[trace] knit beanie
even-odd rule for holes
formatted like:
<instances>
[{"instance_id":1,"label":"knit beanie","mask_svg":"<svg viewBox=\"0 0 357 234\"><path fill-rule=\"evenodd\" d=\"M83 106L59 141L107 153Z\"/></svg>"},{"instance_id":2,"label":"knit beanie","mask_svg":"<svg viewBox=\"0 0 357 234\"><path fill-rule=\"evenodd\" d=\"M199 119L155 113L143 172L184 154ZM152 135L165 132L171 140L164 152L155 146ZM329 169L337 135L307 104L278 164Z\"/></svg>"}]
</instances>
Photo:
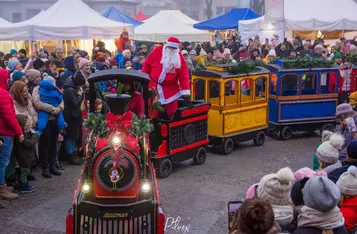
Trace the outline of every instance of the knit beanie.
<instances>
[{"instance_id":1,"label":"knit beanie","mask_svg":"<svg viewBox=\"0 0 357 234\"><path fill-rule=\"evenodd\" d=\"M13 71L18 63L19 65L20 63L20 61L18 59L14 58L10 59L8 62L8 66L9 70Z\"/></svg>"},{"instance_id":2,"label":"knit beanie","mask_svg":"<svg viewBox=\"0 0 357 234\"><path fill-rule=\"evenodd\" d=\"M303 195L303 191L306 183L310 178L303 178L303 179L298 181L292 186L291 195L291 199L295 206L300 206L304 205Z\"/></svg>"},{"instance_id":3,"label":"knit beanie","mask_svg":"<svg viewBox=\"0 0 357 234\"><path fill-rule=\"evenodd\" d=\"M201 56L206 56L208 54L202 49L201 48L200 55Z\"/></svg>"},{"instance_id":4,"label":"knit beanie","mask_svg":"<svg viewBox=\"0 0 357 234\"><path fill-rule=\"evenodd\" d=\"M349 162L352 162L357 163L357 141L355 140L353 140L347 147L347 159L345 159Z\"/></svg>"},{"instance_id":5,"label":"knit beanie","mask_svg":"<svg viewBox=\"0 0 357 234\"><path fill-rule=\"evenodd\" d=\"M141 45L141 49L147 49L147 46L145 45Z\"/></svg>"},{"instance_id":6,"label":"knit beanie","mask_svg":"<svg viewBox=\"0 0 357 234\"><path fill-rule=\"evenodd\" d=\"M335 208L340 200L340 190L338 186L326 177L317 176L319 177L314 177L308 180L304 187L303 194L304 201L306 206L321 212L328 212Z\"/></svg>"},{"instance_id":7,"label":"knit beanie","mask_svg":"<svg viewBox=\"0 0 357 234\"><path fill-rule=\"evenodd\" d=\"M47 81L53 85L54 86L56 86L56 81L53 77L49 76L45 76L43 79L43 81Z\"/></svg>"},{"instance_id":8,"label":"knit beanie","mask_svg":"<svg viewBox=\"0 0 357 234\"><path fill-rule=\"evenodd\" d=\"M125 50L129 49L133 47L131 43L129 42L128 42L124 44L124 50Z\"/></svg>"},{"instance_id":9,"label":"knit beanie","mask_svg":"<svg viewBox=\"0 0 357 234\"><path fill-rule=\"evenodd\" d=\"M340 176L336 184L340 189L342 194L350 196L357 196L357 168L354 166L350 166L347 171Z\"/></svg>"},{"instance_id":10,"label":"knit beanie","mask_svg":"<svg viewBox=\"0 0 357 234\"><path fill-rule=\"evenodd\" d=\"M12 78L12 82L14 83L16 81L21 80L21 78L25 76L25 73L21 71L17 71L17 70L15 71L11 74Z\"/></svg>"},{"instance_id":11,"label":"knit beanie","mask_svg":"<svg viewBox=\"0 0 357 234\"><path fill-rule=\"evenodd\" d=\"M287 205L289 202L291 189L293 184L294 175L290 168L286 167L286 168L281 169L275 174L269 174L263 177L259 183L258 188L258 198L263 199L267 201L273 205Z\"/></svg>"},{"instance_id":12,"label":"knit beanie","mask_svg":"<svg viewBox=\"0 0 357 234\"><path fill-rule=\"evenodd\" d=\"M330 140L330 138L333 134L333 132L326 130L325 129L322 133L322 135L321 142L325 142Z\"/></svg>"},{"instance_id":13,"label":"knit beanie","mask_svg":"<svg viewBox=\"0 0 357 234\"><path fill-rule=\"evenodd\" d=\"M97 57L96 60L98 62L105 63L105 58L103 57Z\"/></svg>"},{"instance_id":14,"label":"knit beanie","mask_svg":"<svg viewBox=\"0 0 357 234\"><path fill-rule=\"evenodd\" d=\"M357 50L357 47L355 45L351 44L350 47L349 51Z\"/></svg>"},{"instance_id":15,"label":"knit beanie","mask_svg":"<svg viewBox=\"0 0 357 234\"><path fill-rule=\"evenodd\" d=\"M82 69L86 64L90 63L90 61L84 58L79 58L79 67L77 68Z\"/></svg>"},{"instance_id":16,"label":"knit beanie","mask_svg":"<svg viewBox=\"0 0 357 234\"><path fill-rule=\"evenodd\" d=\"M326 177L327 175L325 171L321 170L317 172L307 167L305 167L300 169L294 173L294 183L295 183L305 178L311 178L317 176L324 176Z\"/></svg>"},{"instance_id":17,"label":"knit beanie","mask_svg":"<svg viewBox=\"0 0 357 234\"><path fill-rule=\"evenodd\" d=\"M85 77L84 77L80 71L76 71L75 74L74 73L72 80L73 78L73 82L76 86L80 86L85 85L86 81Z\"/></svg>"},{"instance_id":18,"label":"knit beanie","mask_svg":"<svg viewBox=\"0 0 357 234\"><path fill-rule=\"evenodd\" d=\"M10 52L11 55L18 53L16 49L11 49Z\"/></svg>"},{"instance_id":19,"label":"knit beanie","mask_svg":"<svg viewBox=\"0 0 357 234\"><path fill-rule=\"evenodd\" d=\"M33 64L34 69L38 70L44 66L44 61L41 60L43 59L36 59Z\"/></svg>"},{"instance_id":20,"label":"knit beanie","mask_svg":"<svg viewBox=\"0 0 357 234\"><path fill-rule=\"evenodd\" d=\"M29 69L31 70L27 70L25 73L26 78L30 81L34 81L35 79L39 77L40 78L41 78L41 74L38 70L34 69Z\"/></svg>"},{"instance_id":21,"label":"knit beanie","mask_svg":"<svg viewBox=\"0 0 357 234\"><path fill-rule=\"evenodd\" d=\"M340 150L344 143L344 138L342 135L338 134L334 134L330 136L330 140L323 143L319 146L316 152L317 159L325 163L329 164L333 164L339 161L339 150Z\"/></svg>"}]
</instances>

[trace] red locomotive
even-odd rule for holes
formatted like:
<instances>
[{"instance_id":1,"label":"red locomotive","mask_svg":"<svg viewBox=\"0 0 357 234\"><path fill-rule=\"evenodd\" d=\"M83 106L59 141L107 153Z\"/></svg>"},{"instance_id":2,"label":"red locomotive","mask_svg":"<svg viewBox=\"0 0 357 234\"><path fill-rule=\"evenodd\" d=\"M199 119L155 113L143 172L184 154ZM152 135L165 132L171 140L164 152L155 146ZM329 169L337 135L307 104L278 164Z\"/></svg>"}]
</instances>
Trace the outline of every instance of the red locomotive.
<instances>
[{"instance_id":1,"label":"red locomotive","mask_svg":"<svg viewBox=\"0 0 357 234\"><path fill-rule=\"evenodd\" d=\"M89 97L90 113L87 122L91 127L90 132L87 138L85 165L78 181L78 186L74 193L73 204L66 221L66 234L92 233L97 234L128 234L145 233L160 234L164 233L165 218L160 203L160 199L155 169L150 159L147 134L144 130L138 134L138 128L135 121L150 121L143 118L136 117L130 112L126 111L131 98L131 95L119 94L106 95L106 102L110 111L107 115L94 114L95 110L96 91L95 82L114 80L121 82L134 82L142 84L145 109L147 115L149 94L147 86L150 79L146 74L131 70L123 70L113 69L99 72L92 75L87 79L90 85ZM105 129L101 123L105 124Z\"/></svg>"}]
</instances>

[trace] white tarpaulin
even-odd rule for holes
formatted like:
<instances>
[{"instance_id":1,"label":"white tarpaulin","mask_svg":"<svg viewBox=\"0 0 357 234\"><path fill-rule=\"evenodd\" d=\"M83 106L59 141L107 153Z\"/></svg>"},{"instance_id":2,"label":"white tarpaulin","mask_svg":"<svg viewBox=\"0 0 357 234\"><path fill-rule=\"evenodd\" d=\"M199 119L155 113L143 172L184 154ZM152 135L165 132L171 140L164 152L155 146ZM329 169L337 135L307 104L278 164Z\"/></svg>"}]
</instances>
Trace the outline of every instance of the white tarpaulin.
<instances>
[{"instance_id":1,"label":"white tarpaulin","mask_svg":"<svg viewBox=\"0 0 357 234\"><path fill-rule=\"evenodd\" d=\"M357 4L352 0L338 0L340 1L332 0L284 0L284 26L285 30L327 30L331 31L336 30L357 30ZM264 16L256 19L239 22L239 29L242 39L248 39L247 35L259 35L261 30L273 30L269 28L277 29L276 25L271 25L264 23Z\"/></svg>"},{"instance_id":2,"label":"white tarpaulin","mask_svg":"<svg viewBox=\"0 0 357 234\"><path fill-rule=\"evenodd\" d=\"M159 12L144 22L144 24L139 26L134 29L135 35L135 40L150 41L165 41L171 36L177 37L181 41L191 41L200 42L209 41L210 37L209 32L204 31L192 28L196 22L181 12L176 10L173 11L169 10L165 10Z\"/></svg>"},{"instance_id":3,"label":"white tarpaulin","mask_svg":"<svg viewBox=\"0 0 357 234\"><path fill-rule=\"evenodd\" d=\"M0 19L0 26L7 25L11 24L11 23L1 18Z\"/></svg>"},{"instance_id":4,"label":"white tarpaulin","mask_svg":"<svg viewBox=\"0 0 357 234\"><path fill-rule=\"evenodd\" d=\"M47 10L34 17L29 20L22 22L13 24L9 26L0 26L0 40L64 40L87 39L101 39L117 38L125 27L131 34L134 31L132 25L113 21L101 16L99 13L92 9L80 0L59 0Z\"/></svg>"}]
</instances>

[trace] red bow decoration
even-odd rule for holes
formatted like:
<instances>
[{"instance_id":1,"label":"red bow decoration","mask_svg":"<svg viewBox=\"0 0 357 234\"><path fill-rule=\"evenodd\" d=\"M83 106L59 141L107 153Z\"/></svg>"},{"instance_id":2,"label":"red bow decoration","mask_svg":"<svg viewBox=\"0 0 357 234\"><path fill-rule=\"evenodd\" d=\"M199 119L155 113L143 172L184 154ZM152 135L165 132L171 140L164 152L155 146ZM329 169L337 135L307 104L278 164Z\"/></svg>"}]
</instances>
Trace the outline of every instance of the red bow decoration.
<instances>
[{"instance_id":1,"label":"red bow decoration","mask_svg":"<svg viewBox=\"0 0 357 234\"><path fill-rule=\"evenodd\" d=\"M109 112L108 114L107 112L106 119L108 128L112 129L127 129L132 126L132 121L133 117L132 112L128 111L122 115L115 115Z\"/></svg>"}]
</instances>

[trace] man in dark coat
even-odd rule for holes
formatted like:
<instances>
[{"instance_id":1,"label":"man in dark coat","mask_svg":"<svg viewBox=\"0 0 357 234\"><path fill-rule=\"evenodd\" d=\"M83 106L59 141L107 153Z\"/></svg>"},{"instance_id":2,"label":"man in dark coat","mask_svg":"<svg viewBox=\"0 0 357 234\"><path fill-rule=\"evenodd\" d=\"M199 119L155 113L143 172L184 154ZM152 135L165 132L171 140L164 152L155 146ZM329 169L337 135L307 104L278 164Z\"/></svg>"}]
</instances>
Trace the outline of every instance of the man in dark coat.
<instances>
[{"instance_id":1,"label":"man in dark coat","mask_svg":"<svg viewBox=\"0 0 357 234\"><path fill-rule=\"evenodd\" d=\"M67 124L66 146L69 162L71 164L78 165L82 165L82 160L77 157L78 152L74 149L79 146L78 145L82 123L81 112L81 104L83 100L83 88L86 82L86 80L80 71L76 71L75 74L67 79L64 85L63 99L64 103L64 110L63 112L65 121Z\"/></svg>"},{"instance_id":2,"label":"man in dark coat","mask_svg":"<svg viewBox=\"0 0 357 234\"><path fill-rule=\"evenodd\" d=\"M64 65L66 70L62 73L61 74L59 79L58 82L57 86L61 89L65 88L64 87L64 85L67 79L72 76L75 72L74 61L74 57L72 56L67 56L64 61Z\"/></svg>"}]
</instances>

